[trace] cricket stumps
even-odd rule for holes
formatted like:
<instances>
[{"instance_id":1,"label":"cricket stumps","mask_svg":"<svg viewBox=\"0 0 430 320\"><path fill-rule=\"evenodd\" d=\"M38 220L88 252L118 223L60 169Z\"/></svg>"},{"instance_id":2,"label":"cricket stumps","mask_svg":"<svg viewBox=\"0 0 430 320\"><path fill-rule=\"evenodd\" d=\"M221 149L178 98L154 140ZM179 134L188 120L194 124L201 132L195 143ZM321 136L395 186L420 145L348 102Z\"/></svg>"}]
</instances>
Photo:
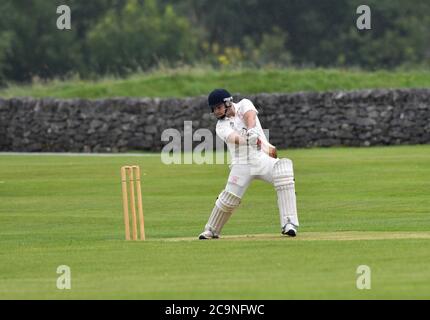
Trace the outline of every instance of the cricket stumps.
<instances>
[{"instance_id":1,"label":"cricket stumps","mask_svg":"<svg viewBox=\"0 0 430 320\"><path fill-rule=\"evenodd\" d=\"M128 240L145 240L144 219L142 202L141 181L140 179L141 175L139 166L133 165L135 166L123 166L121 169L121 176L122 188L125 234L125 239ZM131 231L130 227L129 206L131 209ZM137 213L139 218L139 234L140 238L138 239L138 224Z\"/></svg>"}]
</instances>

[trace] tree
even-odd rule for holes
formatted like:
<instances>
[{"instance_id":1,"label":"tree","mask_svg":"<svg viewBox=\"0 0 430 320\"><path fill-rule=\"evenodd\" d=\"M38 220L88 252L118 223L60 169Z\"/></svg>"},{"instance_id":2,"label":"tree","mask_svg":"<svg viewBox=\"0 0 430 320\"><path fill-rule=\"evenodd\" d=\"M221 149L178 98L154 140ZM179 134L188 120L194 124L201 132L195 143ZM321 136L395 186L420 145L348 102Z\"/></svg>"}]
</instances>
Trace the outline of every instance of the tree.
<instances>
[{"instance_id":1,"label":"tree","mask_svg":"<svg viewBox=\"0 0 430 320\"><path fill-rule=\"evenodd\" d=\"M383 68L390 69L406 64L413 65L418 65L423 64L428 61L429 55L430 14L430 3L417 0L412 0L407 4L397 1L383 0L374 1L368 1L368 5L372 8L372 31L358 32L356 28L350 27L334 42L336 46L342 49L343 55L341 59L343 64L348 65L355 65L373 69ZM356 5L358 1L351 1L351 5Z\"/></svg>"},{"instance_id":2,"label":"tree","mask_svg":"<svg viewBox=\"0 0 430 320\"><path fill-rule=\"evenodd\" d=\"M8 36L3 36L3 42L10 41L4 54L3 61L10 66L3 69L5 76L9 79L17 81L26 81L30 80L34 77L49 78L56 76L65 76L79 65L79 45L75 40L75 31L60 32L56 27L56 7L50 3L43 0L26 1L22 0L3 0L0 19L2 21L2 29Z\"/></svg>"},{"instance_id":3,"label":"tree","mask_svg":"<svg viewBox=\"0 0 430 320\"><path fill-rule=\"evenodd\" d=\"M138 0L127 0L124 7L119 11L109 10L100 22L88 33L87 44L91 51L91 67L97 74L117 74L122 75L140 69L146 69L161 61L173 62L180 60L186 62L190 62L195 54L196 44L191 27L187 19L176 14L170 5L160 9L155 0L145 0L142 5Z\"/></svg>"}]
</instances>

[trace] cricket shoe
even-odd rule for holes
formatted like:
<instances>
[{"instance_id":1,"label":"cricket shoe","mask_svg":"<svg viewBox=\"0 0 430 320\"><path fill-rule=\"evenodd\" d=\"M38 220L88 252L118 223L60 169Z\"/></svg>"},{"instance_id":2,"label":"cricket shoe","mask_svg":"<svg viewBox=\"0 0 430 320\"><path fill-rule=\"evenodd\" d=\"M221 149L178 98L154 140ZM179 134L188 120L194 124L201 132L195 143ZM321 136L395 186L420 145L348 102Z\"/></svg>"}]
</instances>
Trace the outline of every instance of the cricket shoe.
<instances>
[{"instance_id":1,"label":"cricket shoe","mask_svg":"<svg viewBox=\"0 0 430 320\"><path fill-rule=\"evenodd\" d=\"M216 234L210 230L206 230L199 235L199 240L205 240L214 239L218 239L219 237L220 236Z\"/></svg>"},{"instance_id":2,"label":"cricket shoe","mask_svg":"<svg viewBox=\"0 0 430 320\"><path fill-rule=\"evenodd\" d=\"M292 237L295 237L297 234L297 226L294 225L290 223L287 223L282 229L282 234L285 235Z\"/></svg>"}]
</instances>

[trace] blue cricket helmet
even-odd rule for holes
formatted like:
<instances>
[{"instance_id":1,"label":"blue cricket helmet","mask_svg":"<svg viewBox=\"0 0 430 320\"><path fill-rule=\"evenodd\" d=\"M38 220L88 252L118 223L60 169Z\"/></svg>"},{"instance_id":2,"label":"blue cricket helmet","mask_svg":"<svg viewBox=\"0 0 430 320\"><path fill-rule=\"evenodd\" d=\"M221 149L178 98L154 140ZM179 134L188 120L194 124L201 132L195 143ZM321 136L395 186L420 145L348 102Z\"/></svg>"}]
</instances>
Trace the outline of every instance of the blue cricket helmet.
<instances>
[{"instance_id":1,"label":"blue cricket helmet","mask_svg":"<svg viewBox=\"0 0 430 320\"><path fill-rule=\"evenodd\" d=\"M220 104L228 102L233 100L232 96L227 90L223 89L215 89L209 94L208 99L208 104L212 111L213 111L214 107Z\"/></svg>"}]
</instances>

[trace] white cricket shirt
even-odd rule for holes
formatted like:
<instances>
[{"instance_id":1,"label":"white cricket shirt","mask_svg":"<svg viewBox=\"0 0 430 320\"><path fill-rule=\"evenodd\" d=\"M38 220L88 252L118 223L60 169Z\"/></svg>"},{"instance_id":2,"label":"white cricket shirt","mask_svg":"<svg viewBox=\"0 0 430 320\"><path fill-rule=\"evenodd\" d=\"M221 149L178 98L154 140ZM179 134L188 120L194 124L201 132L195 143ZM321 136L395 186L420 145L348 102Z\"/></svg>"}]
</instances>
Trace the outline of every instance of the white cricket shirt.
<instances>
[{"instance_id":1,"label":"white cricket shirt","mask_svg":"<svg viewBox=\"0 0 430 320\"><path fill-rule=\"evenodd\" d=\"M233 107L235 108L235 116L223 119L224 120L218 120L216 127L216 133L220 139L221 139L227 144L231 157L231 164L247 164L249 161L256 160L262 155L262 151L252 147L249 148L245 145L236 145L233 143L228 143L227 139L234 131L241 135L247 128L244 119L244 114L251 110L255 111L258 116L258 112L252 102L246 98L237 103L233 103ZM256 124L255 128L257 129L261 139L268 142L257 115L256 120Z\"/></svg>"}]
</instances>

